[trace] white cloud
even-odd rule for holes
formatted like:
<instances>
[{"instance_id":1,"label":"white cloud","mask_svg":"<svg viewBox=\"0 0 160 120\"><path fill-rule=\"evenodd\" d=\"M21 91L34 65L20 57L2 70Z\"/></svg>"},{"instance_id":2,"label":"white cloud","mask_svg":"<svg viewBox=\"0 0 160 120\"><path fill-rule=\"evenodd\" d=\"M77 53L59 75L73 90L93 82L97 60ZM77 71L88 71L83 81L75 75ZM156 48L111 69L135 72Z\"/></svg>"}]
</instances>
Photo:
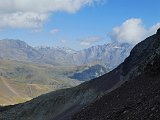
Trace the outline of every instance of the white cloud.
<instances>
[{"instance_id":1,"label":"white cloud","mask_svg":"<svg viewBox=\"0 0 160 120\"><path fill-rule=\"evenodd\" d=\"M60 32L60 30L56 28L56 29L51 30L50 33L52 34L56 34Z\"/></svg>"},{"instance_id":2,"label":"white cloud","mask_svg":"<svg viewBox=\"0 0 160 120\"><path fill-rule=\"evenodd\" d=\"M35 29L42 27L43 23L46 21L49 16L50 13L53 13L58 11L62 11L70 13L74 13L78 11L80 9L85 6L94 4L96 2L100 2L104 0L0 0L0 28L10 27L15 28L31 28Z\"/></svg>"},{"instance_id":3,"label":"white cloud","mask_svg":"<svg viewBox=\"0 0 160 120\"><path fill-rule=\"evenodd\" d=\"M160 23L158 23L149 28L145 28L143 24L143 21L140 19L139 19L134 18L130 19L126 21L120 26L113 28L113 30L110 35L112 40L122 42L127 42L132 44L136 44L141 41L145 39L147 37L155 33L156 33L157 29L160 27Z\"/></svg>"},{"instance_id":4,"label":"white cloud","mask_svg":"<svg viewBox=\"0 0 160 120\"><path fill-rule=\"evenodd\" d=\"M103 38L99 36L92 36L94 37L89 37L85 39L81 40L80 44L84 46L89 46L97 42L102 40Z\"/></svg>"},{"instance_id":5,"label":"white cloud","mask_svg":"<svg viewBox=\"0 0 160 120\"><path fill-rule=\"evenodd\" d=\"M44 14L28 13L16 12L18 13L4 14L0 14L0 28L10 27L15 28L32 28L37 29L41 27L42 27L43 23L48 17L48 16Z\"/></svg>"}]
</instances>

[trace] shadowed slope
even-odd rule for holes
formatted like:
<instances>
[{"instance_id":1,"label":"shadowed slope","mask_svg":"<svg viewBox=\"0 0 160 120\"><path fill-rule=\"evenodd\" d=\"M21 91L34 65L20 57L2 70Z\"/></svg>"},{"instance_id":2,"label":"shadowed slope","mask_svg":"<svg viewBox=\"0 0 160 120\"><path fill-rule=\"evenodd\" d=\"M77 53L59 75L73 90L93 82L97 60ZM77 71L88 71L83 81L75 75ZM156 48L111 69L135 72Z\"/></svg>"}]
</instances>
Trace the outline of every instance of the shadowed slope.
<instances>
[{"instance_id":1,"label":"shadowed slope","mask_svg":"<svg viewBox=\"0 0 160 120\"><path fill-rule=\"evenodd\" d=\"M129 120L137 120L142 119L159 120L160 116L159 111L160 113L160 75L154 76L155 77L145 74L140 76L139 76L132 80L131 80L112 92L103 96L98 100L95 102L84 108L79 112L73 116L72 120Z\"/></svg>"},{"instance_id":2,"label":"shadowed slope","mask_svg":"<svg viewBox=\"0 0 160 120\"><path fill-rule=\"evenodd\" d=\"M83 109L73 116L72 120L129 120L150 119L155 120L159 120L160 116L159 111L160 113L160 35L159 30L158 30L156 35L152 36L148 38L144 41L140 43L131 51L131 55L126 59L122 68L123 68L123 75L127 76L128 81L117 89L103 96L95 102L94 102Z\"/></svg>"}]
</instances>

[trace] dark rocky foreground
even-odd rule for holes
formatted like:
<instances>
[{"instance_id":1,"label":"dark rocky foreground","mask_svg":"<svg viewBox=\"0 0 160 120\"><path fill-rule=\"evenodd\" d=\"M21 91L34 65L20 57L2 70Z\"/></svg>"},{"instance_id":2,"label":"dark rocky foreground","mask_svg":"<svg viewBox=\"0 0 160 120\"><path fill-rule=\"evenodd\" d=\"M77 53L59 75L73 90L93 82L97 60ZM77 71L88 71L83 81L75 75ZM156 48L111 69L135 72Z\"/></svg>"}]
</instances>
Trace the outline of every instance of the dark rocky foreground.
<instances>
[{"instance_id":1,"label":"dark rocky foreground","mask_svg":"<svg viewBox=\"0 0 160 120\"><path fill-rule=\"evenodd\" d=\"M127 82L119 88L112 92L106 95L105 95L95 102L83 109L78 113L73 116L72 120L159 120L160 118L160 76L156 76L152 77L145 74L140 76L135 79L128 82Z\"/></svg>"}]
</instances>

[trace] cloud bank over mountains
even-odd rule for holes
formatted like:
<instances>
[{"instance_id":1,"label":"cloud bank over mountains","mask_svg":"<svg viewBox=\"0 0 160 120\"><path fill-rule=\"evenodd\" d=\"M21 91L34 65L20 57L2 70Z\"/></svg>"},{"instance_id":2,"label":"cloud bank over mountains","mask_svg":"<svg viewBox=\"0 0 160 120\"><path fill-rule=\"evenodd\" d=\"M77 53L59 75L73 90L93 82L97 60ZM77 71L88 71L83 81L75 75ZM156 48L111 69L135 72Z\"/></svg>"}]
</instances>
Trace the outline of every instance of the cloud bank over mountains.
<instances>
[{"instance_id":1,"label":"cloud bank over mountains","mask_svg":"<svg viewBox=\"0 0 160 120\"><path fill-rule=\"evenodd\" d=\"M58 11L62 11L70 13L75 13L83 7L92 5L96 3L102 2L105 0L0 0L0 28L2 29L7 27L16 28L25 28L38 29L42 27L44 22L47 20L50 14Z\"/></svg>"},{"instance_id":2,"label":"cloud bank over mountains","mask_svg":"<svg viewBox=\"0 0 160 120\"><path fill-rule=\"evenodd\" d=\"M127 43L134 45L140 42L146 38L156 33L157 30L160 26L160 22L148 28L146 28L144 24L142 19L138 18L133 18L129 19L123 22L120 26L114 27L110 33L109 33L107 37L109 37L113 43L114 42ZM80 45L86 46L90 46L97 42L102 41L100 40L107 39L103 36L104 37L100 36L91 36L93 37L83 38L85 39L81 40Z\"/></svg>"},{"instance_id":3,"label":"cloud bank over mountains","mask_svg":"<svg viewBox=\"0 0 160 120\"><path fill-rule=\"evenodd\" d=\"M117 27L113 28L112 32L110 34L111 40L121 42L125 42L133 44L136 44L142 40L143 40L149 36L156 33L157 29L160 27L160 23L158 23L148 28L145 27L143 23L142 19L138 18L132 18L127 20L121 25Z\"/></svg>"}]
</instances>

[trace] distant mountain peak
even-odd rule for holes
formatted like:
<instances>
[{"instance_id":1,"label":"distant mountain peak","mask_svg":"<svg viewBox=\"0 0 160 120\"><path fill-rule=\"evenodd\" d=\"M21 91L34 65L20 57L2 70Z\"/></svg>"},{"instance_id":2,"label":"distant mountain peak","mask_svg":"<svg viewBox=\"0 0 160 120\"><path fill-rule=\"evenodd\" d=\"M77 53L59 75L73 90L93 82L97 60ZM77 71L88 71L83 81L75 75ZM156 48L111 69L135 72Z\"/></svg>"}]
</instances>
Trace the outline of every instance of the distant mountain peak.
<instances>
[{"instance_id":1,"label":"distant mountain peak","mask_svg":"<svg viewBox=\"0 0 160 120\"><path fill-rule=\"evenodd\" d=\"M40 56L39 52L34 49L34 48L30 46L26 43L24 41L12 39L2 39L4 40L0 40L0 50L1 52L0 57L6 59L16 60L21 61L28 61L32 59L36 59L41 57Z\"/></svg>"},{"instance_id":2,"label":"distant mountain peak","mask_svg":"<svg viewBox=\"0 0 160 120\"><path fill-rule=\"evenodd\" d=\"M21 48L25 47L29 47L29 45L25 42L21 40L17 39L2 39L4 40L0 40L0 44L3 46L8 47L15 47L13 48L18 47L16 48L23 47Z\"/></svg>"}]
</instances>

